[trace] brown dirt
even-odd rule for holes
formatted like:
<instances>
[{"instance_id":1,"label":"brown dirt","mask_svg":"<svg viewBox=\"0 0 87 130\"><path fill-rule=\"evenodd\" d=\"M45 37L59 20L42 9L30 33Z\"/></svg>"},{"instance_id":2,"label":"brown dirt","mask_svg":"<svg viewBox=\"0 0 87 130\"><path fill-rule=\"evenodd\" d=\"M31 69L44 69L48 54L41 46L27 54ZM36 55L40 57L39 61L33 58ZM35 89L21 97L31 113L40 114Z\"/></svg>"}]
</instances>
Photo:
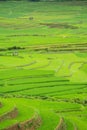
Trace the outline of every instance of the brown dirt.
<instances>
[{"instance_id":1,"label":"brown dirt","mask_svg":"<svg viewBox=\"0 0 87 130\"><path fill-rule=\"evenodd\" d=\"M18 112L17 108L15 108L11 111L6 113L0 117L0 122L2 122L2 121L7 119L11 119L15 118L18 114Z\"/></svg>"},{"instance_id":2,"label":"brown dirt","mask_svg":"<svg viewBox=\"0 0 87 130\"><path fill-rule=\"evenodd\" d=\"M31 119L26 121L19 124L18 123L12 126L5 129L3 130L35 130L41 125L41 121L42 122L40 117L38 116L36 119L34 118Z\"/></svg>"},{"instance_id":3,"label":"brown dirt","mask_svg":"<svg viewBox=\"0 0 87 130\"><path fill-rule=\"evenodd\" d=\"M61 118L59 123L57 127L56 126L55 130L66 130L66 125L63 118Z\"/></svg>"},{"instance_id":4,"label":"brown dirt","mask_svg":"<svg viewBox=\"0 0 87 130\"><path fill-rule=\"evenodd\" d=\"M67 28L72 29L78 29L78 27L76 26L65 23L40 23L40 25L44 25L49 27L50 28L58 28L63 29L61 28L69 29Z\"/></svg>"}]
</instances>

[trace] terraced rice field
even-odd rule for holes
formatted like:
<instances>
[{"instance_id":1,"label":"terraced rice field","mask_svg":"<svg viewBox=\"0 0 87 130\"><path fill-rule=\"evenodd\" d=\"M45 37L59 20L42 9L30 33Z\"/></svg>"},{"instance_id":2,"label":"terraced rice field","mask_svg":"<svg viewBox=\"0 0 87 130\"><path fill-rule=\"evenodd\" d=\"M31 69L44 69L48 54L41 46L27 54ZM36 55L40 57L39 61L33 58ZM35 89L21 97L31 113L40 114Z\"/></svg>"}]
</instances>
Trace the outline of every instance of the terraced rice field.
<instances>
[{"instance_id":1,"label":"terraced rice field","mask_svg":"<svg viewBox=\"0 0 87 130\"><path fill-rule=\"evenodd\" d=\"M76 3L68 2L22 2L24 1L18 2L0 2L0 130L63 130L87 130L87 42L87 2L74 2Z\"/></svg>"}]
</instances>

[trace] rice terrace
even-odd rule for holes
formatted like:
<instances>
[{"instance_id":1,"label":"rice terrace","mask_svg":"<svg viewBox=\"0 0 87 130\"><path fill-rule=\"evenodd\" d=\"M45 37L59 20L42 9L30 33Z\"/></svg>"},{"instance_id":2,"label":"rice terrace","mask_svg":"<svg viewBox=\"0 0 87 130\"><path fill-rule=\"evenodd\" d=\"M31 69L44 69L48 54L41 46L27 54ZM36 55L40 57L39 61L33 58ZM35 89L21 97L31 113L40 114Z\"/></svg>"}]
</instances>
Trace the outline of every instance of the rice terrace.
<instances>
[{"instance_id":1,"label":"rice terrace","mask_svg":"<svg viewBox=\"0 0 87 130\"><path fill-rule=\"evenodd\" d=\"M0 130L87 130L87 1L71 0L30 0L32 1L26 0L0 0Z\"/></svg>"}]
</instances>

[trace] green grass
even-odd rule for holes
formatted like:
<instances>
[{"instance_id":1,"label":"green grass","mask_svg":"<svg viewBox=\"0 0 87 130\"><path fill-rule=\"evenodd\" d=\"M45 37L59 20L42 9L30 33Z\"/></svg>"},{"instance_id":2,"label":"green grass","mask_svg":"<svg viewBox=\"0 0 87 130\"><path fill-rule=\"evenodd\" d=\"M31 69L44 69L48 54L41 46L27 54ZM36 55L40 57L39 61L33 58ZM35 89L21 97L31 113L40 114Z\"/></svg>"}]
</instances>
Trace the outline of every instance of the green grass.
<instances>
[{"instance_id":1,"label":"green grass","mask_svg":"<svg viewBox=\"0 0 87 130\"><path fill-rule=\"evenodd\" d=\"M79 44L80 43L84 43L87 41L86 32L87 28L86 24L87 20L87 13L86 7L87 5L81 6L81 3L79 6L73 5L71 2L71 5L66 2L60 2L59 4L55 2L52 4L49 3L51 2L40 2L36 3L30 2L5 2L7 3L1 2L3 3L0 3L0 26L0 31L2 35L0 35L0 48L4 47L15 46L24 46L26 47L31 45L35 45L35 44L39 45L44 44L42 45L53 44L58 44L62 43L65 44L70 43L74 44L75 43ZM59 26L54 28L50 28L44 24L47 24L48 23L57 24L62 25L63 24L77 27L77 29L73 29L65 27ZM31 20L28 19L32 17L34 18ZM43 24L42 26L41 23Z\"/></svg>"},{"instance_id":2,"label":"green grass","mask_svg":"<svg viewBox=\"0 0 87 130\"><path fill-rule=\"evenodd\" d=\"M8 102L10 102L11 103L14 102L17 105L17 107L20 106L19 108L20 108L19 110L21 111L22 109L24 109L23 111L25 110L26 113L24 113L26 115L26 113L28 114L27 116L29 116L29 114L28 114L29 111L27 112L27 107L29 107L33 109L34 108L36 111L38 111L39 114L40 114L41 117L42 117L43 125L41 126L41 128L38 129L42 130L43 129L53 130L57 126L58 123L60 118L59 117L64 116L64 114L61 113L61 114L60 113L58 118L58 115L55 113L56 111L61 111L61 110L64 110L64 108L65 108L67 111L68 109L72 109L73 108L74 109L74 106L76 109L79 109L81 106L77 104L72 104L72 103L65 103L65 102L53 102L51 101L49 102L49 101L43 101L43 100L35 100L34 98L32 103L32 100L29 99L24 99L22 98L23 99L19 98L18 100L17 98L7 98L7 99L3 99L2 103L3 103L3 101L5 102L5 100L8 100ZM16 118L18 120L18 119L22 120L23 117L23 115L22 116L19 116L19 118ZM21 106L23 106L24 103L25 109L23 107L21 108ZM27 117L24 117L27 118ZM19 103L19 102L21 102ZM2 99L1 99L2 100ZM64 106L65 106L65 107ZM64 108L63 107L64 107ZM72 113L73 114L73 113ZM3 123L2 124L3 124Z\"/></svg>"},{"instance_id":3,"label":"green grass","mask_svg":"<svg viewBox=\"0 0 87 130\"><path fill-rule=\"evenodd\" d=\"M0 129L3 129L17 123L22 122L26 120L28 120L32 118L36 113L35 109L30 106L23 104L23 101L22 103L20 99L20 102L15 101L11 100L13 101L9 101L9 99L0 99L3 105L4 105L5 102L6 105L1 108L0 111L2 111L2 112L4 116L4 113L3 108L7 113L6 108L7 110L8 106L13 106L13 109L15 106L18 110L18 114L17 117L13 118L15 119L10 119L4 120L4 121L0 123ZM7 102L8 104L6 104Z\"/></svg>"},{"instance_id":4,"label":"green grass","mask_svg":"<svg viewBox=\"0 0 87 130\"><path fill-rule=\"evenodd\" d=\"M14 2L8 1L10 2L0 2L0 102L2 103L2 107L0 107L0 116L4 115L5 113L9 112L16 106L18 110L18 115L13 119L6 119L0 123L0 129L2 130L17 123L21 123L30 119L37 114L41 117L42 122L37 129L40 130L55 130L59 123L61 118L63 118L65 126L67 130L71 130L75 129L82 130L86 130L87 126L87 118L86 120L87 112L87 51L87 35L87 2L35 2L19 1L21 2L13 1ZM16 47L20 47L20 49L13 49Z\"/></svg>"}]
</instances>

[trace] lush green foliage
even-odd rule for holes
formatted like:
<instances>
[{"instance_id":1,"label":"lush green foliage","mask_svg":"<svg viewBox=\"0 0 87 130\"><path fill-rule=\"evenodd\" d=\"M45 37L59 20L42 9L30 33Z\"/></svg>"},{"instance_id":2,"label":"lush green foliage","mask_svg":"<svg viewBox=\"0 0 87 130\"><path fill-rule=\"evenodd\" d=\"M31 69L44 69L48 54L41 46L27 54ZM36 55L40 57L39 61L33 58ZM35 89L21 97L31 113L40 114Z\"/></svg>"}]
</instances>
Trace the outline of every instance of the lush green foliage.
<instances>
[{"instance_id":1,"label":"lush green foliage","mask_svg":"<svg viewBox=\"0 0 87 130\"><path fill-rule=\"evenodd\" d=\"M65 3L60 2L58 5L58 3L54 3L50 4L50 2L45 3L41 2L37 3L38 2L33 3L31 2L27 3L29 2L3 2L1 3L0 4L0 26L0 31L2 35L0 35L0 48L6 48L15 46L22 47L28 47L32 45L46 45L51 44L49 45L58 44L78 44L82 43L82 44L87 42L87 38L86 33L87 27L86 22L87 24L87 4L83 3L78 3L78 6L71 2L69 3L63 2Z\"/></svg>"},{"instance_id":2,"label":"lush green foliage","mask_svg":"<svg viewBox=\"0 0 87 130\"><path fill-rule=\"evenodd\" d=\"M16 123L20 123L28 120L37 115L41 116L42 122L38 130L54 130L59 124L61 117L64 121L64 128L68 130L87 130L87 121L86 117L87 113L87 42L87 6L86 2L58 2L30 2L24 1L18 2L14 2L1 2L0 5L0 114L2 118L6 113L10 112L15 106L18 110L18 115L14 119L10 119L6 118L0 122L0 128L1 130L13 125Z\"/></svg>"}]
</instances>

